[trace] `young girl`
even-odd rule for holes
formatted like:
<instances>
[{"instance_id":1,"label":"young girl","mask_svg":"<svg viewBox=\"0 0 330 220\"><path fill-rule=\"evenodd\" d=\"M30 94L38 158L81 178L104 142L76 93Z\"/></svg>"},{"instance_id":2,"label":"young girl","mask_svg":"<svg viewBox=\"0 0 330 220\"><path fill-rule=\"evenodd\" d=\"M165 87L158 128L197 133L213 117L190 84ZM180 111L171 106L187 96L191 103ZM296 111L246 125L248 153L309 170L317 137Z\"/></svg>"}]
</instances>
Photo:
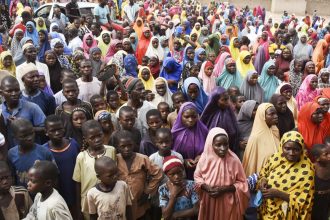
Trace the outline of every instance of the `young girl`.
<instances>
[{"instance_id":1,"label":"young girl","mask_svg":"<svg viewBox=\"0 0 330 220\"><path fill-rule=\"evenodd\" d=\"M111 114L108 111L104 110L100 110L95 113L94 120L98 121L101 124L104 135L103 142L106 146L107 145L110 143L110 138L112 134L115 130L115 129L113 125Z\"/></svg>"},{"instance_id":2,"label":"young girl","mask_svg":"<svg viewBox=\"0 0 330 220\"><path fill-rule=\"evenodd\" d=\"M3 51L0 55L0 69L3 70L7 70L9 72L14 76L16 75L16 67L13 60L12 53L11 55L10 51Z\"/></svg>"},{"instance_id":3,"label":"young girl","mask_svg":"<svg viewBox=\"0 0 330 220\"><path fill-rule=\"evenodd\" d=\"M193 179L193 173L204 147L205 139L207 135L208 131L207 127L199 120L198 116L198 112L197 108L195 104L191 102L185 102L181 107L178 113L178 116L173 126L172 131L174 143L173 150L176 151L182 155L185 161L185 166L187 174L187 179Z\"/></svg>"},{"instance_id":4,"label":"young girl","mask_svg":"<svg viewBox=\"0 0 330 220\"><path fill-rule=\"evenodd\" d=\"M151 56L149 61L148 59L148 62L146 62L147 65L150 69L150 73L152 74L153 78L157 78L159 76L161 67L160 65L159 58L156 56ZM142 60L142 67L143 65L143 58Z\"/></svg>"},{"instance_id":5,"label":"young girl","mask_svg":"<svg viewBox=\"0 0 330 220\"><path fill-rule=\"evenodd\" d=\"M93 76L96 77L98 75L99 71L105 67L105 63L101 60L102 54L102 52L100 48L96 47L93 47L89 49L89 58L90 58L92 62Z\"/></svg>"},{"instance_id":6,"label":"young girl","mask_svg":"<svg viewBox=\"0 0 330 220\"><path fill-rule=\"evenodd\" d=\"M178 88L178 83L181 77L182 69L182 65L178 63L175 59L171 57L168 57L164 59L162 71L161 71L159 76L165 78L171 91L172 92L176 92Z\"/></svg>"},{"instance_id":7,"label":"young girl","mask_svg":"<svg viewBox=\"0 0 330 220\"><path fill-rule=\"evenodd\" d=\"M95 186L97 179L96 174L94 169L95 159L104 156L109 157L116 161L115 149L112 147L107 145L103 145L103 133L101 125L97 121L91 120L84 123L82 127L82 133L87 146L87 149L84 151L79 153L76 160L76 163L73 174L73 179L76 183L77 195L77 212L81 211L84 215L88 216L89 213L87 201L87 197L86 197L88 190Z\"/></svg>"},{"instance_id":8,"label":"young girl","mask_svg":"<svg viewBox=\"0 0 330 220\"><path fill-rule=\"evenodd\" d=\"M159 193L160 207L162 208L162 212L164 220L173 219L193 219L193 217L197 216L199 208L199 201L198 196L195 190L195 186L194 182L185 178L184 166L181 160L176 156L168 156L164 158L163 166L163 170L167 177L168 177L168 181L166 183L159 187Z\"/></svg>"},{"instance_id":9,"label":"young girl","mask_svg":"<svg viewBox=\"0 0 330 220\"><path fill-rule=\"evenodd\" d=\"M149 57L155 56L159 58L159 59L161 63L164 59L164 53L163 49L160 44L159 41L158 37L154 36L151 39L145 55Z\"/></svg>"},{"instance_id":10,"label":"young girl","mask_svg":"<svg viewBox=\"0 0 330 220\"><path fill-rule=\"evenodd\" d=\"M217 81L216 83L217 85L223 87L224 89L228 89L229 87L234 86L240 87L242 83L242 78L240 74L237 69L235 60L234 60L231 58L227 58L224 63L224 67L222 72L220 76L215 80Z\"/></svg>"},{"instance_id":11,"label":"young girl","mask_svg":"<svg viewBox=\"0 0 330 220\"><path fill-rule=\"evenodd\" d=\"M45 61L45 55L46 51L50 50L51 49L48 37L48 34L47 29L45 30L40 30L38 31L39 39L39 48L38 57L38 61L44 63Z\"/></svg>"},{"instance_id":12,"label":"young girl","mask_svg":"<svg viewBox=\"0 0 330 220\"><path fill-rule=\"evenodd\" d=\"M201 204L199 212L199 219L226 219L231 220L242 219L246 209L248 206L249 196L248 185L244 171L240 161L236 155L229 149L229 139L227 134L222 128L212 128L207 137L203 153L197 165L194 177L198 192L200 196Z\"/></svg>"},{"instance_id":13,"label":"young girl","mask_svg":"<svg viewBox=\"0 0 330 220\"><path fill-rule=\"evenodd\" d=\"M183 92L187 100L192 102L196 105L198 110L198 114L201 114L203 111L206 105L208 100L208 96L207 95L204 91L200 82L196 77L189 77L184 81L183 88Z\"/></svg>"},{"instance_id":14,"label":"young girl","mask_svg":"<svg viewBox=\"0 0 330 220\"><path fill-rule=\"evenodd\" d=\"M62 40L58 38L55 38L51 40L51 49L56 53L58 61L60 62L62 68L71 69L71 65L67 56L65 55L64 54L64 49L67 49L65 44Z\"/></svg>"},{"instance_id":15,"label":"young girl","mask_svg":"<svg viewBox=\"0 0 330 220\"><path fill-rule=\"evenodd\" d=\"M215 87L216 87L215 80L216 79L213 75L213 72L214 66L211 61L206 61L202 64L198 77L202 80L203 88L206 94L210 94Z\"/></svg>"},{"instance_id":16,"label":"young girl","mask_svg":"<svg viewBox=\"0 0 330 220\"><path fill-rule=\"evenodd\" d=\"M133 195L132 206L133 215L133 219L143 218L147 209L151 206L147 200L148 196L156 193L158 187L163 175L161 171L158 166L151 162L147 156L137 153L133 152L135 144L133 140L129 131L122 130L116 135L117 149L119 153L117 156L117 162L119 171L118 176L119 180L122 180L126 182L131 190Z\"/></svg>"},{"instance_id":17,"label":"young girl","mask_svg":"<svg viewBox=\"0 0 330 220\"><path fill-rule=\"evenodd\" d=\"M57 58L57 56L55 52L51 50L47 50L49 51L46 51L44 56L45 62L49 70L50 82L51 88L55 94L61 90L62 88L61 82L60 81L62 68Z\"/></svg>"},{"instance_id":18,"label":"young girl","mask_svg":"<svg viewBox=\"0 0 330 220\"><path fill-rule=\"evenodd\" d=\"M255 71L249 71L240 88L240 92L246 99L247 100L254 100L258 102L259 103L263 103L264 97L264 91L260 85L258 81L258 73Z\"/></svg>"},{"instance_id":19,"label":"young girl","mask_svg":"<svg viewBox=\"0 0 330 220\"><path fill-rule=\"evenodd\" d=\"M111 36L111 32L105 30L103 31L102 31L98 39L98 48L100 48L101 49L102 57L105 57L106 54L110 45Z\"/></svg>"},{"instance_id":20,"label":"young girl","mask_svg":"<svg viewBox=\"0 0 330 220\"><path fill-rule=\"evenodd\" d=\"M88 33L84 35L83 39L83 43L82 47L84 50L84 55L86 59L87 57L87 60L90 56L90 49L96 47L97 47L97 42L94 38L92 34L93 33Z\"/></svg>"},{"instance_id":21,"label":"young girl","mask_svg":"<svg viewBox=\"0 0 330 220\"><path fill-rule=\"evenodd\" d=\"M260 85L264 91L264 101L267 102L270 100L271 96L275 93L276 89L279 85L279 83L277 78L275 75L276 70L274 61L270 60L271 61L266 62L262 70L260 78L259 77L258 81Z\"/></svg>"},{"instance_id":22,"label":"young girl","mask_svg":"<svg viewBox=\"0 0 330 220\"><path fill-rule=\"evenodd\" d=\"M307 103L313 101L314 98L320 94L320 90L317 88L318 82L318 80L317 75L313 74L310 74L305 78L300 87L296 97L298 107L298 111L300 111L303 106Z\"/></svg>"},{"instance_id":23,"label":"young girl","mask_svg":"<svg viewBox=\"0 0 330 220\"><path fill-rule=\"evenodd\" d=\"M146 66L141 66L139 70L138 77L143 83L146 91L147 90L152 90L154 86L154 77L151 75L150 68Z\"/></svg>"},{"instance_id":24,"label":"young girl","mask_svg":"<svg viewBox=\"0 0 330 220\"><path fill-rule=\"evenodd\" d=\"M154 84L154 88L153 86L152 91L155 95L155 97L152 102L153 105L156 106L161 102L166 102L172 107L173 104L171 99L172 93L169 88L168 85L167 80L161 77L159 77L155 80Z\"/></svg>"}]
</instances>

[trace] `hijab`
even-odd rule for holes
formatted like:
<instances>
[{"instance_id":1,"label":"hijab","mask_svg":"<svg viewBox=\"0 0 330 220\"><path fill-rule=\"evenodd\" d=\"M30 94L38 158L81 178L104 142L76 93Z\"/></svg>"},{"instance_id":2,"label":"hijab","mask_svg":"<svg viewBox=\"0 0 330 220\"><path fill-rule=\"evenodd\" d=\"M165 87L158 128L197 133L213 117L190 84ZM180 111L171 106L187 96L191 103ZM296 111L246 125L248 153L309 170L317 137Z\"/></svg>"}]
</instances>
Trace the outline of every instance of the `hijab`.
<instances>
[{"instance_id":1,"label":"hijab","mask_svg":"<svg viewBox=\"0 0 330 220\"><path fill-rule=\"evenodd\" d=\"M50 82L51 88L54 93L56 93L62 89L62 86L60 82L62 68L60 63L55 52L52 50L47 50L45 53L45 58L48 54L52 54L56 59L55 64L51 66L50 66L47 64L46 64L49 70Z\"/></svg>"},{"instance_id":2,"label":"hijab","mask_svg":"<svg viewBox=\"0 0 330 220\"><path fill-rule=\"evenodd\" d=\"M252 63L252 58L248 64L245 64L243 60L248 56L251 56L250 52L244 50L239 53L239 57L236 62L237 62L237 71L241 74L242 78L246 77L248 71L255 70L255 69Z\"/></svg>"},{"instance_id":3,"label":"hijab","mask_svg":"<svg viewBox=\"0 0 330 220\"><path fill-rule=\"evenodd\" d=\"M20 42L20 44L16 51L15 56L13 58L14 61L16 66L17 66L25 62L25 58L23 54L23 47L26 43L28 41L33 40L29 37L23 37Z\"/></svg>"},{"instance_id":4,"label":"hijab","mask_svg":"<svg viewBox=\"0 0 330 220\"><path fill-rule=\"evenodd\" d=\"M320 39L322 40L319 40L314 50L312 57L312 61L314 62L315 66L315 72L316 74L324 67L325 63L326 56L328 52L328 44L325 39Z\"/></svg>"},{"instance_id":5,"label":"hijab","mask_svg":"<svg viewBox=\"0 0 330 220\"><path fill-rule=\"evenodd\" d=\"M71 69L71 65L67 57L62 54L62 55L57 56L57 58L63 68ZM54 48L57 44L61 44L64 48L65 46L63 42L60 38L54 38L56 39L52 39L50 45L51 45L51 49L54 50Z\"/></svg>"},{"instance_id":6,"label":"hijab","mask_svg":"<svg viewBox=\"0 0 330 220\"><path fill-rule=\"evenodd\" d=\"M154 79L153 75L152 75L149 67L145 66L141 66L139 69L138 78L141 79L142 83L144 84L145 90L150 90L151 92L154 87ZM144 69L148 69L150 73L150 77L148 81L145 81L142 77L142 73Z\"/></svg>"},{"instance_id":7,"label":"hijab","mask_svg":"<svg viewBox=\"0 0 330 220\"><path fill-rule=\"evenodd\" d=\"M236 66L235 60L231 58L227 58L225 61L223 71L221 75L216 79L216 85L224 88L227 89L232 86L237 86L238 88L240 87L242 83L242 79L241 74L238 72L237 67L235 73L229 73L228 68L227 70L227 65L230 64L234 63Z\"/></svg>"},{"instance_id":8,"label":"hijab","mask_svg":"<svg viewBox=\"0 0 330 220\"><path fill-rule=\"evenodd\" d=\"M156 62L154 66L151 66L149 63L148 67L150 68L151 73L155 79L156 78L159 76L160 72L160 67L161 69L160 63L158 57L154 56L150 57L151 58L156 58Z\"/></svg>"},{"instance_id":9,"label":"hijab","mask_svg":"<svg viewBox=\"0 0 330 220\"><path fill-rule=\"evenodd\" d=\"M318 76L318 88L326 88L330 87L330 82L328 81L327 83L323 83L322 78L321 78L323 74L327 73L330 74L330 70L327 68L322 68L319 73Z\"/></svg>"},{"instance_id":10,"label":"hijab","mask_svg":"<svg viewBox=\"0 0 330 220\"><path fill-rule=\"evenodd\" d=\"M98 44L97 46L101 49L102 55L102 57L105 57L110 46L111 42L111 32L104 30L103 30L98 38ZM104 34L108 34L110 38L110 42L107 44L104 42L102 37Z\"/></svg>"},{"instance_id":11,"label":"hijab","mask_svg":"<svg viewBox=\"0 0 330 220\"><path fill-rule=\"evenodd\" d=\"M183 92L187 100L194 103L196 106L198 114L201 114L203 111L208 101L208 97L204 91L202 86L199 80L195 77L189 77L184 81L183 88ZM188 89L191 84L193 84L197 85L199 92L198 97L194 100L191 99L188 95Z\"/></svg>"},{"instance_id":12,"label":"hijab","mask_svg":"<svg viewBox=\"0 0 330 220\"><path fill-rule=\"evenodd\" d=\"M127 54L124 59L124 64L125 74L126 76L130 76L137 77L137 61L134 55L130 54Z\"/></svg>"},{"instance_id":13,"label":"hijab","mask_svg":"<svg viewBox=\"0 0 330 220\"><path fill-rule=\"evenodd\" d=\"M38 45L40 46L37 58L38 58L39 62L41 62L45 63L45 52L51 49L48 37L48 33L47 30L42 29L42 30L38 31L41 32L43 35L44 33L45 38L44 43L43 41L42 45Z\"/></svg>"},{"instance_id":14,"label":"hijab","mask_svg":"<svg viewBox=\"0 0 330 220\"><path fill-rule=\"evenodd\" d=\"M320 94L320 90L316 89L312 89L310 85L312 78L317 77L315 74L309 74L311 75L307 75L307 76L302 83L300 87L296 97L298 108L299 111L307 102L312 102L314 98Z\"/></svg>"},{"instance_id":15,"label":"hijab","mask_svg":"<svg viewBox=\"0 0 330 220\"><path fill-rule=\"evenodd\" d=\"M259 74L255 71L249 71L246 78L244 80L241 85L240 89L240 93L248 100L254 100L258 102L259 103L263 103L264 97L264 91L262 87L260 85L258 81L257 81L256 85L250 85L249 82L250 78L255 74Z\"/></svg>"},{"instance_id":16,"label":"hijab","mask_svg":"<svg viewBox=\"0 0 330 220\"><path fill-rule=\"evenodd\" d=\"M86 33L83 38L83 43L82 47L84 50L84 56L88 59L90 56L90 49L96 47L97 47L97 42L94 38L92 33ZM87 45L87 38L90 37L92 38L92 45L90 46Z\"/></svg>"},{"instance_id":17,"label":"hijab","mask_svg":"<svg viewBox=\"0 0 330 220\"><path fill-rule=\"evenodd\" d=\"M292 60L290 64L289 81L292 87L292 92L294 97L296 97L296 95L298 92L300 86L302 82L303 74L300 70L300 72L296 72L294 65L295 61L299 61L294 59L295 60Z\"/></svg>"},{"instance_id":18,"label":"hijab","mask_svg":"<svg viewBox=\"0 0 330 220\"><path fill-rule=\"evenodd\" d=\"M151 41L151 37L148 38L146 38L144 34L142 34L137 45L136 52L136 57L139 65L140 64L141 66L143 56L145 56L147 49ZM143 32L150 31L150 28L146 27L143 27ZM149 35L151 36L151 34Z\"/></svg>"},{"instance_id":19,"label":"hijab","mask_svg":"<svg viewBox=\"0 0 330 220\"><path fill-rule=\"evenodd\" d=\"M198 77L202 80L203 88L206 94L210 94L212 90L216 87L215 79L216 81L216 79L212 73L211 76L207 76L205 72L205 69L209 67L213 67L213 63L212 65L211 61L206 61L202 64Z\"/></svg>"},{"instance_id":20,"label":"hijab","mask_svg":"<svg viewBox=\"0 0 330 220\"><path fill-rule=\"evenodd\" d=\"M196 64L200 62L201 62L203 61L199 60L199 55L204 52L206 53L204 48L197 48L199 49L195 50L195 54L194 63Z\"/></svg>"},{"instance_id":21,"label":"hijab","mask_svg":"<svg viewBox=\"0 0 330 220\"><path fill-rule=\"evenodd\" d=\"M41 31L42 30L47 31L46 23L45 22L44 18L40 17L36 18L35 20L37 32ZM41 20L43 21L43 26L39 26L38 21Z\"/></svg>"},{"instance_id":22,"label":"hijab","mask_svg":"<svg viewBox=\"0 0 330 220\"><path fill-rule=\"evenodd\" d=\"M233 37L230 41L230 43L229 47L231 55L234 60L238 60L240 52L239 49L234 47L234 43L235 39L239 39L237 37Z\"/></svg>"},{"instance_id":23,"label":"hijab","mask_svg":"<svg viewBox=\"0 0 330 220\"><path fill-rule=\"evenodd\" d=\"M26 29L24 37L30 37L32 40L35 47L36 45L36 48L39 44L39 37L38 32L35 27L34 23L32 21L28 21L26 24L26 26L27 26L31 25L32 27L32 33L31 33Z\"/></svg>"},{"instance_id":24,"label":"hijab","mask_svg":"<svg viewBox=\"0 0 330 220\"><path fill-rule=\"evenodd\" d=\"M0 55L0 70L7 70L11 75L15 76L16 74L16 67L11 53L9 52L11 51L3 51ZM4 61L5 58L8 57L9 55L12 59L12 63L10 67L6 67L3 65Z\"/></svg>"},{"instance_id":25,"label":"hijab","mask_svg":"<svg viewBox=\"0 0 330 220\"><path fill-rule=\"evenodd\" d=\"M150 57L149 58L153 56L157 56L158 57L160 61L164 60L164 51L160 44L159 38L155 36L154 35L151 39L146 52L145 55L146 56ZM155 39L159 40L158 41L158 47L156 48L153 47L152 42Z\"/></svg>"},{"instance_id":26,"label":"hijab","mask_svg":"<svg viewBox=\"0 0 330 220\"><path fill-rule=\"evenodd\" d=\"M274 75L269 75L267 72L270 67L273 66L275 67L275 64L273 60L270 60L266 62L262 70L262 72L260 78L259 77L258 81L260 85L264 91L264 101L269 101L271 97L275 92L279 84L277 77Z\"/></svg>"},{"instance_id":27,"label":"hijab","mask_svg":"<svg viewBox=\"0 0 330 220\"><path fill-rule=\"evenodd\" d=\"M289 108L293 115L295 122L295 124L297 124L298 112L297 104L296 100L292 94L291 99L287 101L287 107ZM275 94L281 94L287 90L290 89L293 91L292 86L290 84L286 83L281 83L276 90Z\"/></svg>"},{"instance_id":28,"label":"hijab","mask_svg":"<svg viewBox=\"0 0 330 220\"><path fill-rule=\"evenodd\" d=\"M123 76L125 74L124 63L124 59L127 55L127 52L123 50L119 50L119 52L118 50L107 64L109 65L110 64L115 64L117 67L119 71L120 76Z\"/></svg>"},{"instance_id":29,"label":"hijab","mask_svg":"<svg viewBox=\"0 0 330 220\"><path fill-rule=\"evenodd\" d=\"M17 52L19 52L21 50L20 41L17 40L16 37L17 34L20 33L24 34L24 31L21 29L16 29L13 36L10 49L11 52L13 57L15 57Z\"/></svg>"},{"instance_id":30,"label":"hijab","mask_svg":"<svg viewBox=\"0 0 330 220\"><path fill-rule=\"evenodd\" d=\"M226 52L225 52L221 54L218 61L215 64L214 71L213 69L213 74L215 77L219 77L223 72L223 69L225 65L225 61L226 59L231 57L230 53Z\"/></svg>"},{"instance_id":31,"label":"hijab","mask_svg":"<svg viewBox=\"0 0 330 220\"><path fill-rule=\"evenodd\" d=\"M301 39L303 36L307 38L307 35L303 34L304 35L300 36L300 39L297 44L294 48L293 50L294 58L295 59L309 60L311 55L312 55L311 52L313 51L313 47L309 44L308 44L306 40L306 43L302 43L301 40Z\"/></svg>"},{"instance_id":32,"label":"hijab","mask_svg":"<svg viewBox=\"0 0 330 220\"><path fill-rule=\"evenodd\" d=\"M171 109L173 106L172 97L172 93L169 88L168 85L167 80L161 77L157 77L159 78L155 79L154 84L152 90L152 91L155 95L155 97L152 101L151 103L155 106L157 107L160 102L166 102L170 107ZM163 84L164 84L166 89L166 91L164 95L162 96L159 95L156 89L156 86Z\"/></svg>"},{"instance_id":33,"label":"hijab","mask_svg":"<svg viewBox=\"0 0 330 220\"><path fill-rule=\"evenodd\" d=\"M143 34L144 23L143 25L143 19L140 17L138 17L135 22L133 28L139 40L142 36ZM140 26L137 25L137 22L140 21L142 22L142 25Z\"/></svg>"},{"instance_id":34,"label":"hijab","mask_svg":"<svg viewBox=\"0 0 330 220\"><path fill-rule=\"evenodd\" d=\"M254 120L254 118L252 118L252 114L256 105L258 105L258 103L254 100L247 100L242 105L237 117L237 122L240 139L241 140L248 140L248 139L250 136Z\"/></svg>"},{"instance_id":35,"label":"hijab","mask_svg":"<svg viewBox=\"0 0 330 220\"><path fill-rule=\"evenodd\" d=\"M166 57L163 62L162 70L161 71L159 76L164 78L167 80L175 80L177 83L180 80L182 71L182 65L175 61L175 59L171 57ZM173 85L170 85L169 87L172 93L177 91L177 84Z\"/></svg>"},{"instance_id":36,"label":"hijab","mask_svg":"<svg viewBox=\"0 0 330 220\"><path fill-rule=\"evenodd\" d=\"M92 68L93 72L92 74L95 78L99 72L101 68L103 62L100 60L101 61L96 61L94 60L92 55L96 52L98 52L102 53L101 49L97 47L93 47L89 49L89 57L92 63Z\"/></svg>"}]
</instances>

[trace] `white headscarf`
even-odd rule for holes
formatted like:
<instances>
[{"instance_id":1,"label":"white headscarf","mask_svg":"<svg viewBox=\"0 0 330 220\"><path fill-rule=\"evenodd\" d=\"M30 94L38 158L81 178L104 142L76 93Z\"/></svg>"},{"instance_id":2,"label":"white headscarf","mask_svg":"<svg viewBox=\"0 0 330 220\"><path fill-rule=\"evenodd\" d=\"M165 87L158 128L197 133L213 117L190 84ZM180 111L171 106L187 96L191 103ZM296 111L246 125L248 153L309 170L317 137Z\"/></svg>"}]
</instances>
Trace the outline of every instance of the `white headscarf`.
<instances>
[{"instance_id":1,"label":"white headscarf","mask_svg":"<svg viewBox=\"0 0 330 220\"><path fill-rule=\"evenodd\" d=\"M154 35L151 39L145 55L149 57L149 58L153 56L157 56L158 57L160 61L164 60L164 52L162 47L161 47L159 38L155 36ZM159 43L157 48L155 48L153 47L152 42L155 39L157 39Z\"/></svg>"},{"instance_id":2,"label":"white headscarf","mask_svg":"<svg viewBox=\"0 0 330 220\"><path fill-rule=\"evenodd\" d=\"M162 77L157 77L159 78L155 79L154 84L152 91L155 94L155 98L153 99L151 103L155 106L157 107L157 105L161 102L165 102L169 104L170 108L173 106L172 97L172 93L168 86L167 80L166 79ZM165 84L166 90L166 92L163 97L159 95L156 90L156 85L163 84L161 83Z\"/></svg>"}]
</instances>

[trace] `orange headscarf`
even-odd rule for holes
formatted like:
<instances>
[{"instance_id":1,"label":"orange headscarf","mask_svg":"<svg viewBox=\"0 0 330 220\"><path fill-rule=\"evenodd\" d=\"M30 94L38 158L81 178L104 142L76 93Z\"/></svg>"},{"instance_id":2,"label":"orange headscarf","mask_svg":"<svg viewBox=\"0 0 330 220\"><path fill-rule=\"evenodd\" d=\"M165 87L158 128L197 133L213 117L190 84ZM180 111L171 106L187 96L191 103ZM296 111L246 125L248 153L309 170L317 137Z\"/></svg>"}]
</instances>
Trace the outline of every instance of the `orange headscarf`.
<instances>
[{"instance_id":1,"label":"orange headscarf","mask_svg":"<svg viewBox=\"0 0 330 220\"><path fill-rule=\"evenodd\" d=\"M136 50L136 57L139 65L141 65L142 61L143 56L144 57L151 40L152 35L151 33L149 38L147 38L145 37L143 33L142 32L141 38L139 40ZM148 29L150 32L150 28L148 27L144 27L143 30L143 32L146 32Z\"/></svg>"},{"instance_id":2,"label":"orange headscarf","mask_svg":"<svg viewBox=\"0 0 330 220\"><path fill-rule=\"evenodd\" d=\"M324 68L324 64L326 56L328 52L328 44L326 40L322 39L320 40L319 40L316 46L312 56L312 61L314 62L316 71L316 74L318 74L321 69Z\"/></svg>"},{"instance_id":3,"label":"orange headscarf","mask_svg":"<svg viewBox=\"0 0 330 220\"><path fill-rule=\"evenodd\" d=\"M305 143L307 149L309 150L312 148L313 144L320 144L324 143L324 139L330 134L330 114L328 113L324 114L324 118L322 122L318 124L313 123L311 119L312 115L316 110L320 108L320 104L313 102L307 102L301 109L298 115L298 130L303 136Z\"/></svg>"},{"instance_id":4,"label":"orange headscarf","mask_svg":"<svg viewBox=\"0 0 330 220\"><path fill-rule=\"evenodd\" d=\"M330 88L323 88L321 91L321 95L325 97L330 99Z\"/></svg>"},{"instance_id":5,"label":"orange headscarf","mask_svg":"<svg viewBox=\"0 0 330 220\"><path fill-rule=\"evenodd\" d=\"M144 26L143 19L140 17L139 16L136 20L136 22L134 24L133 28L138 37L138 39L140 39L142 35ZM137 21L141 21L142 23L142 25L140 26L137 25Z\"/></svg>"}]
</instances>

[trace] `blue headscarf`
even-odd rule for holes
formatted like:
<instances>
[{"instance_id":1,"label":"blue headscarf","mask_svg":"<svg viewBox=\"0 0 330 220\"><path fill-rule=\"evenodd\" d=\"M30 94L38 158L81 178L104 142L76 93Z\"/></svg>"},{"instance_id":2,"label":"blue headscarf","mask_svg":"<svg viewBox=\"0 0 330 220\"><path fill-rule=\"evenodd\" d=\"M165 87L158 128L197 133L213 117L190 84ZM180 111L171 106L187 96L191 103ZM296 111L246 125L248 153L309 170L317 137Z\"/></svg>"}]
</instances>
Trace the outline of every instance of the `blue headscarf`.
<instances>
[{"instance_id":1,"label":"blue headscarf","mask_svg":"<svg viewBox=\"0 0 330 220\"><path fill-rule=\"evenodd\" d=\"M32 33L28 32L28 30L25 31L24 37L30 37L32 40L35 47L36 45L36 48L39 44L39 36L35 26L33 22L31 21L30 21L26 23L26 27L27 26L31 25L33 29Z\"/></svg>"},{"instance_id":2,"label":"blue headscarf","mask_svg":"<svg viewBox=\"0 0 330 220\"><path fill-rule=\"evenodd\" d=\"M235 60L231 58L227 58L225 61L224 67L222 72L220 76L216 79L216 85L225 88L223 89L227 89L231 86L237 86L239 89L242 83L242 78L236 67L236 70L234 74L228 72L227 68L226 66L230 63L235 63Z\"/></svg>"},{"instance_id":3,"label":"blue headscarf","mask_svg":"<svg viewBox=\"0 0 330 220\"><path fill-rule=\"evenodd\" d=\"M190 61L187 55L188 48L189 49L195 49L191 46L189 46L185 48L184 51L184 57L182 63L183 68L187 62L188 63Z\"/></svg>"},{"instance_id":4,"label":"blue headscarf","mask_svg":"<svg viewBox=\"0 0 330 220\"><path fill-rule=\"evenodd\" d=\"M126 72L125 75L130 76L137 77L137 61L134 55L130 54L129 54L125 56L124 61L124 67Z\"/></svg>"},{"instance_id":5,"label":"blue headscarf","mask_svg":"<svg viewBox=\"0 0 330 220\"><path fill-rule=\"evenodd\" d=\"M72 49L68 48L67 44L65 43L67 42L64 42L60 34L56 32L52 32L49 34L52 40L55 39L59 39L61 42L64 48L64 50L63 54L66 55L71 55L72 53ZM57 44L57 41L56 42ZM55 44L54 45L55 47ZM52 48L53 50L53 47Z\"/></svg>"},{"instance_id":6,"label":"blue headscarf","mask_svg":"<svg viewBox=\"0 0 330 220\"><path fill-rule=\"evenodd\" d=\"M186 35L190 35L191 31L192 31L191 27L191 23L189 21L185 21L184 23L185 27L185 33Z\"/></svg>"},{"instance_id":7,"label":"blue headscarf","mask_svg":"<svg viewBox=\"0 0 330 220\"><path fill-rule=\"evenodd\" d=\"M269 75L268 76L267 71L271 66L275 66L275 62L271 60L270 60L266 62L263 67L260 78L259 77L258 81L260 85L264 91L264 102L268 102L273 94L274 94L276 90L279 85L279 82L276 76L274 75Z\"/></svg>"},{"instance_id":8,"label":"blue headscarf","mask_svg":"<svg viewBox=\"0 0 330 220\"><path fill-rule=\"evenodd\" d=\"M208 101L208 97L203 88L199 80L195 77L189 77L184 81L183 88L183 92L188 101L193 102L197 107L199 115L200 114L202 113ZM191 99L188 95L188 88L191 84L195 84L197 85L199 89L199 93L197 98L194 100Z\"/></svg>"},{"instance_id":9,"label":"blue headscarf","mask_svg":"<svg viewBox=\"0 0 330 220\"><path fill-rule=\"evenodd\" d=\"M194 63L197 64L199 62L204 62L200 60L198 58L199 54L201 54L203 52L207 53L206 52L204 48L197 48L199 49L195 50L195 54Z\"/></svg>"},{"instance_id":10,"label":"blue headscarf","mask_svg":"<svg viewBox=\"0 0 330 220\"><path fill-rule=\"evenodd\" d=\"M45 35L45 39L43 43L41 44L43 45L39 45L40 47L38 55L38 58L39 62L43 62L44 64L45 60L45 53L46 51L51 49L50 44L48 38L48 32L45 30L40 30L39 32L43 33Z\"/></svg>"},{"instance_id":11,"label":"blue headscarf","mask_svg":"<svg viewBox=\"0 0 330 220\"><path fill-rule=\"evenodd\" d=\"M170 57L166 57L163 62L162 69L159 76L164 78L167 80L174 80L178 82L180 81L182 70L182 65L179 64L174 58ZM172 93L176 92L178 87L178 86L177 82L175 85L169 85L169 87Z\"/></svg>"}]
</instances>

